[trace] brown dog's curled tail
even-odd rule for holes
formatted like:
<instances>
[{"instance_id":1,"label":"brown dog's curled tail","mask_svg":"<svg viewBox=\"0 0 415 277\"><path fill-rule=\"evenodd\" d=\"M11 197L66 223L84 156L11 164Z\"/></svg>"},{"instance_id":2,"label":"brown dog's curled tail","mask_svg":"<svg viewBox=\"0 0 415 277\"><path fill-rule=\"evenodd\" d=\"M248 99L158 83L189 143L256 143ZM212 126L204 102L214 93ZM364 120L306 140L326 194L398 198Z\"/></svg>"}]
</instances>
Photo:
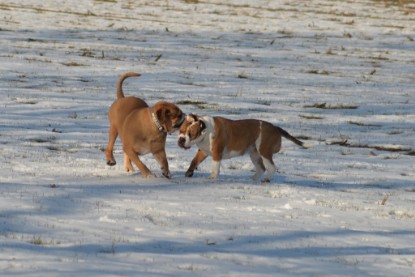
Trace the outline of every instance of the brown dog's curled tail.
<instances>
[{"instance_id":1,"label":"brown dog's curled tail","mask_svg":"<svg viewBox=\"0 0 415 277\"><path fill-rule=\"evenodd\" d=\"M278 129L282 136L298 145L304 148L308 148L303 142L292 136L286 131L285 130L281 128L276 126L277 130Z\"/></svg>"},{"instance_id":2,"label":"brown dog's curled tail","mask_svg":"<svg viewBox=\"0 0 415 277\"><path fill-rule=\"evenodd\" d=\"M124 80L129 77L137 77L141 76L141 74L133 72L127 72L119 77L117 84L117 99L124 98L124 94L122 89L122 85Z\"/></svg>"}]
</instances>

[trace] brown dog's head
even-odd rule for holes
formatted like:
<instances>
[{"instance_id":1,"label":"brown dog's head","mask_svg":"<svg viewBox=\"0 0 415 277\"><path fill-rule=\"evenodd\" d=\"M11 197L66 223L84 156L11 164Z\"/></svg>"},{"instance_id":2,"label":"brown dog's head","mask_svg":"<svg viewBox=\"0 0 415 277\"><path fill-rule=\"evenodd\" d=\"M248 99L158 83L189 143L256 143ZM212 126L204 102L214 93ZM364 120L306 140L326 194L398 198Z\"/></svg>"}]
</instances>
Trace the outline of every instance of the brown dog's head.
<instances>
[{"instance_id":1,"label":"brown dog's head","mask_svg":"<svg viewBox=\"0 0 415 277\"><path fill-rule=\"evenodd\" d=\"M156 126L161 130L170 134L178 130L184 121L186 115L182 111L178 106L172 103L167 102L163 101L159 101L154 105L153 110L154 115L158 122L155 124L160 126Z\"/></svg>"},{"instance_id":2,"label":"brown dog's head","mask_svg":"<svg viewBox=\"0 0 415 277\"><path fill-rule=\"evenodd\" d=\"M205 133L206 128L206 124L198 115L194 114L186 115L185 119L179 130L178 143L179 147L186 149L190 148L192 144L199 142L202 137Z\"/></svg>"}]
</instances>

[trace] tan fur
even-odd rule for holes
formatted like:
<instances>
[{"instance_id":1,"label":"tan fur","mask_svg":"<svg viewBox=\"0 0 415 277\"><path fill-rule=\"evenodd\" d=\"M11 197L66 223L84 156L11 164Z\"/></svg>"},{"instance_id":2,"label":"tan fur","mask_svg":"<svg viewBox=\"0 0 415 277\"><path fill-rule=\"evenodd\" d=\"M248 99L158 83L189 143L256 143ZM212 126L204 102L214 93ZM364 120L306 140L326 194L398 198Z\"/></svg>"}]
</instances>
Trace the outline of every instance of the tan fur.
<instances>
[{"instance_id":1,"label":"tan fur","mask_svg":"<svg viewBox=\"0 0 415 277\"><path fill-rule=\"evenodd\" d=\"M141 161L138 156L152 153L154 157L160 165L164 176L169 178L170 176L165 150L165 145L167 133L172 133L178 129L178 124L182 122L184 114L176 105L165 101L157 102L152 109L141 99L133 96L125 97L122 88L123 81L129 77L137 77L141 75L133 72L129 72L120 76L117 85L117 98L111 106L108 113L109 122L110 124L108 145L106 149L107 164L112 166L116 164L113 154L113 149L117 136L120 136L123 144L124 158L124 166L127 171L134 171L131 161L136 165L144 177L154 177L151 172ZM162 130L159 130L153 119L152 112L158 121Z\"/></svg>"},{"instance_id":2,"label":"tan fur","mask_svg":"<svg viewBox=\"0 0 415 277\"><path fill-rule=\"evenodd\" d=\"M299 145L304 147L302 142L293 137L281 128L273 125L269 122L251 119L239 120L232 120L221 117L200 117L193 114L187 116L179 131L178 145L183 148L187 149L194 143L198 144L199 149L192 161L186 173L186 177L191 177L194 171L200 163L204 161L208 155L212 156L213 163L211 174L209 178L215 178L219 175L220 160L248 154L256 168L256 172L252 179L257 180L266 170L267 176L261 181L269 182L275 171L275 166L272 158L274 154L280 151L281 145L281 137L284 137Z\"/></svg>"}]
</instances>

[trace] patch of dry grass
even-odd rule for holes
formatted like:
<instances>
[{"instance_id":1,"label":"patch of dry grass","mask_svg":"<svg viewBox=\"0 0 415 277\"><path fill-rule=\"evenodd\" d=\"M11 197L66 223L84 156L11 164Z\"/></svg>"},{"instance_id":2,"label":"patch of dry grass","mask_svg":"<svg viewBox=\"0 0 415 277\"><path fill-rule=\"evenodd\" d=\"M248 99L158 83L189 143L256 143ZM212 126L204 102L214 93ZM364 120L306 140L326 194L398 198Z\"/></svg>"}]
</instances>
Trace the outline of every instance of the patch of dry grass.
<instances>
[{"instance_id":1,"label":"patch of dry grass","mask_svg":"<svg viewBox=\"0 0 415 277\"><path fill-rule=\"evenodd\" d=\"M309 108L324 109L331 110L348 109L356 109L360 106L354 105L346 105L342 104L334 105L327 105L327 103L315 103L317 104L309 105L305 105L304 108Z\"/></svg>"}]
</instances>

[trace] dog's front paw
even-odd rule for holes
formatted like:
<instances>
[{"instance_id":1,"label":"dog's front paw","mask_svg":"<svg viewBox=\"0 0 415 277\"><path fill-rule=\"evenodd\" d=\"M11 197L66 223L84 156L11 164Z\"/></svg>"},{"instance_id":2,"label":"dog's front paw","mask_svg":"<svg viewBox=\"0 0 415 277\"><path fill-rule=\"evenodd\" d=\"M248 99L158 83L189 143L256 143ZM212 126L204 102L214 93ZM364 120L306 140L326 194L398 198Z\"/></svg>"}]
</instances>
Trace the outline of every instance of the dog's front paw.
<instances>
[{"instance_id":1,"label":"dog's front paw","mask_svg":"<svg viewBox=\"0 0 415 277\"><path fill-rule=\"evenodd\" d=\"M185 174L186 177L192 177L194 173L194 171L192 170L188 170Z\"/></svg>"},{"instance_id":2,"label":"dog's front paw","mask_svg":"<svg viewBox=\"0 0 415 277\"><path fill-rule=\"evenodd\" d=\"M166 177L168 179L172 178L171 177L171 173L168 171L166 172L164 172L162 173L164 177Z\"/></svg>"},{"instance_id":3,"label":"dog's front paw","mask_svg":"<svg viewBox=\"0 0 415 277\"><path fill-rule=\"evenodd\" d=\"M211 174L208 178L209 179L216 179L217 177L217 175L215 175Z\"/></svg>"},{"instance_id":4,"label":"dog's front paw","mask_svg":"<svg viewBox=\"0 0 415 277\"><path fill-rule=\"evenodd\" d=\"M131 166L133 165L125 165L124 168L126 172L130 172L133 173L135 171L133 167Z\"/></svg>"},{"instance_id":5,"label":"dog's front paw","mask_svg":"<svg viewBox=\"0 0 415 277\"><path fill-rule=\"evenodd\" d=\"M116 161L114 160L108 160L107 163L107 165L112 166L116 165Z\"/></svg>"},{"instance_id":6,"label":"dog's front paw","mask_svg":"<svg viewBox=\"0 0 415 277\"><path fill-rule=\"evenodd\" d=\"M156 176L151 173L148 174L143 176L144 178L148 178L148 179L152 178L156 178Z\"/></svg>"}]
</instances>

